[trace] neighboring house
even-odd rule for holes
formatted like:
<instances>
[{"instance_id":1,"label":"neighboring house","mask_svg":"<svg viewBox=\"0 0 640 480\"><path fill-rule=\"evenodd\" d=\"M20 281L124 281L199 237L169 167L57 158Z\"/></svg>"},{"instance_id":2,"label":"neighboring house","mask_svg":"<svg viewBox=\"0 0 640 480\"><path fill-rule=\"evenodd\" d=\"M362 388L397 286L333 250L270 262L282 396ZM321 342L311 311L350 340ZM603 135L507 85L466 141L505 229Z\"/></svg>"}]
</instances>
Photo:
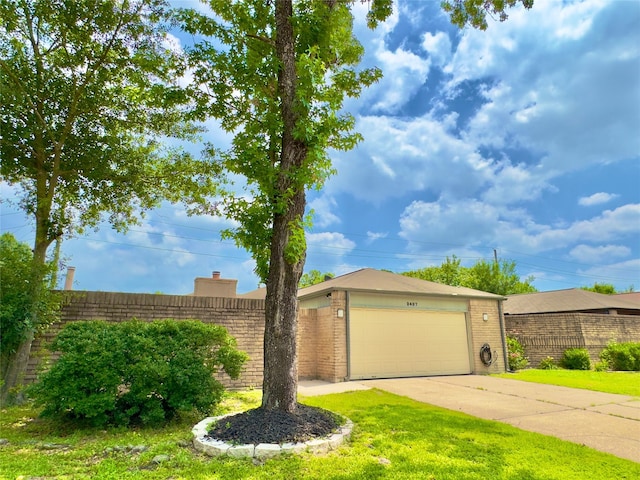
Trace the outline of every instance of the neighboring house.
<instances>
[{"instance_id":1,"label":"neighboring house","mask_svg":"<svg viewBox=\"0 0 640 480\"><path fill-rule=\"evenodd\" d=\"M516 337L523 345L532 366L537 366L540 361L549 355L558 361L567 348L585 348L589 351L592 361L598 361L600 353L609 342L640 342L640 299L633 294L625 295L605 295L577 288L573 289L514 295L510 295L504 303L504 311L507 334Z\"/></svg>"}]
</instances>

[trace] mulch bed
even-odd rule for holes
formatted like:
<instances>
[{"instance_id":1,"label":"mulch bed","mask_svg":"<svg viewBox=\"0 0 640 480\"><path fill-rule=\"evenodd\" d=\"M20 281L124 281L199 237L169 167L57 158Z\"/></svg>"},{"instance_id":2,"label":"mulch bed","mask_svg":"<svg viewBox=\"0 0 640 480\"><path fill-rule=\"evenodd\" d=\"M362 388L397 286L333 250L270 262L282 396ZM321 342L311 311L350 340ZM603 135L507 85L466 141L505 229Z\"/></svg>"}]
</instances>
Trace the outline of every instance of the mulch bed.
<instances>
[{"instance_id":1,"label":"mulch bed","mask_svg":"<svg viewBox=\"0 0 640 480\"><path fill-rule=\"evenodd\" d=\"M305 442L315 438L327 436L336 430L341 423L336 415L323 409L297 404L296 412L292 414L278 410L266 410L261 407L220 419L208 433L208 438L223 441L234 444L254 444L267 443L276 444Z\"/></svg>"}]
</instances>

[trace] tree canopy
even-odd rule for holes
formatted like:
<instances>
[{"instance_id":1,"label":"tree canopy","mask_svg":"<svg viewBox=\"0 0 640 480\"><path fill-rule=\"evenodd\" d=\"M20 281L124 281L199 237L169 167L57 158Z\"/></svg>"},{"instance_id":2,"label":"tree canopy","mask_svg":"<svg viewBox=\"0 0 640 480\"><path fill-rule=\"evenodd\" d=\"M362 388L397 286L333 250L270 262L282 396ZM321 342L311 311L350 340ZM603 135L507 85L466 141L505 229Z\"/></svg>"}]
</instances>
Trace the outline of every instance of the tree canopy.
<instances>
[{"instance_id":1,"label":"tree canopy","mask_svg":"<svg viewBox=\"0 0 640 480\"><path fill-rule=\"evenodd\" d=\"M196 165L177 152L163 147L162 137L188 138L196 132L185 118L188 97L177 81L185 69L180 54L170 47L165 18L167 6L165 0L73 0L0 0L0 153L2 160L0 171L3 181L19 186L21 207L35 222L34 256L42 263L51 243L64 235L80 232L87 226L96 226L105 214L115 227L122 228L135 221L141 211L157 206L161 200L176 198L196 172Z\"/></svg>"},{"instance_id":2,"label":"tree canopy","mask_svg":"<svg viewBox=\"0 0 640 480\"><path fill-rule=\"evenodd\" d=\"M521 293L528 293L537 291L532 284L534 278L530 276L522 280L516 272L516 261L507 260L488 262L482 259L470 267L461 266L461 260L455 256L449 257L439 266L434 266L412 271L404 272L403 275L453 286L460 286L502 295L507 295Z\"/></svg>"},{"instance_id":3,"label":"tree canopy","mask_svg":"<svg viewBox=\"0 0 640 480\"><path fill-rule=\"evenodd\" d=\"M302 275L299 283L299 287L302 288L310 286L321 283L326 280L330 278L334 278L335 276L332 272L323 273L318 270L312 270Z\"/></svg>"},{"instance_id":4,"label":"tree canopy","mask_svg":"<svg viewBox=\"0 0 640 480\"><path fill-rule=\"evenodd\" d=\"M163 140L170 137L180 140L190 139L197 131L188 120L189 94L177 83L185 68L181 53L172 47L167 32L167 1L158 0L0 0L0 179L18 188L18 204L35 223L35 232L29 296L32 303L30 326L34 328L41 322L37 306L45 293L42 284L48 249L54 241L97 225L105 216L117 229L124 229L144 211L159 205L161 201L197 197L213 183L207 168L176 149L166 147ZM15 368L23 371L26 367L33 330L21 350ZM18 370L12 380L4 379L3 393L14 386L10 383L21 376Z\"/></svg>"}]
</instances>

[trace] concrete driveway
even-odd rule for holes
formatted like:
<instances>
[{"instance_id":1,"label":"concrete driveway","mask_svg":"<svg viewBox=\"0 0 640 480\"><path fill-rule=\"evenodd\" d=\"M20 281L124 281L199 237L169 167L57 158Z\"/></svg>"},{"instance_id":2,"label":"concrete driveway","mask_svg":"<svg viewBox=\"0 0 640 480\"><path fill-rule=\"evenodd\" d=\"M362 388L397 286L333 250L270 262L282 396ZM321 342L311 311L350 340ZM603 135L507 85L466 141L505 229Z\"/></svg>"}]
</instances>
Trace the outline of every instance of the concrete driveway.
<instances>
[{"instance_id":1,"label":"concrete driveway","mask_svg":"<svg viewBox=\"0 0 640 480\"><path fill-rule=\"evenodd\" d=\"M583 445L640 463L640 399L633 397L477 375L428 377L362 381L332 384L320 382L300 382L299 391L302 395L316 395L371 388L376 388L448 409L459 411L481 418L507 423L521 429L541 433Z\"/></svg>"}]
</instances>

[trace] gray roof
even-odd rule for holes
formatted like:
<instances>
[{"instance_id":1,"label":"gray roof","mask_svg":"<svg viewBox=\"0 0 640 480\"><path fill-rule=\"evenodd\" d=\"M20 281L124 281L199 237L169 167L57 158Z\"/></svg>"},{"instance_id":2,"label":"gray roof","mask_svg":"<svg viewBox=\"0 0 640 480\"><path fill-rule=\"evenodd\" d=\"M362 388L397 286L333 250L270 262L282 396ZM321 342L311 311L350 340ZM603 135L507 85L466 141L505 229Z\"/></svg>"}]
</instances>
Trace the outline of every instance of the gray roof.
<instances>
[{"instance_id":1,"label":"gray roof","mask_svg":"<svg viewBox=\"0 0 640 480\"><path fill-rule=\"evenodd\" d=\"M513 295L508 296L503 308L505 314L518 314L541 313L586 311L614 309L640 310L640 301L622 298L618 295L605 295L577 288L572 289Z\"/></svg>"},{"instance_id":2,"label":"gray roof","mask_svg":"<svg viewBox=\"0 0 640 480\"><path fill-rule=\"evenodd\" d=\"M266 287L260 287L258 289L241 294L239 294L236 296L240 298L255 299L260 299L264 300L266 297Z\"/></svg>"},{"instance_id":3,"label":"gray roof","mask_svg":"<svg viewBox=\"0 0 640 480\"><path fill-rule=\"evenodd\" d=\"M616 298L617 297L626 301L628 301L637 302L640 306L640 292L628 292L624 293L616 294Z\"/></svg>"},{"instance_id":4,"label":"gray roof","mask_svg":"<svg viewBox=\"0 0 640 480\"><path fill-rule=\"evenodd\" d=\"M368 292L436 295L437 296L456 296L470 298L480 298L500 300L506 297L464 287L456 287L423 280L389 272L369 268L365 268L299 290L298 298L306 298L329 292L333 290L340 290Z\"/></svg>"}]
</instances>

